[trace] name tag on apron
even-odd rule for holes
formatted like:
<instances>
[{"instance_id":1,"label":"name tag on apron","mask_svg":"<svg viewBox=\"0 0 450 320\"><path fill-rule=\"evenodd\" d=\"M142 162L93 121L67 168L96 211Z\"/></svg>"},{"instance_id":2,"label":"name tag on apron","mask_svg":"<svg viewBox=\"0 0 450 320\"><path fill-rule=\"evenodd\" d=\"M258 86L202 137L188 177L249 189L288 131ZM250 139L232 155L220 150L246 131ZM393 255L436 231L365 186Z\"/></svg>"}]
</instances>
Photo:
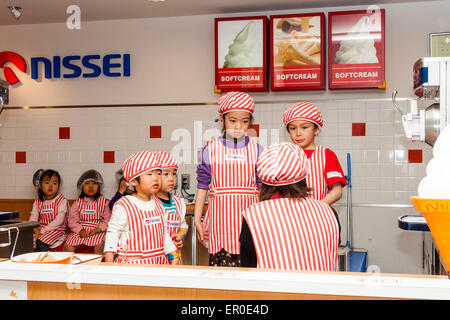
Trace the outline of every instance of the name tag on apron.
<instances>
[{"instance_id":1,"label":"name tag on apron","mask_svg":"<svg viewBox=\"0 0 450 320\"><path fill-rule=\"evenodd\" d=\"M175 227L173 228L177 227L176 228L180 226L180 221L172 221L168 220L168 225L170 228Z\"/></svg>"},{"instance_id":2,"label":"name tag on apron","mask_svg":"<svg viewBox=\"0 0 450 320\"><path fill-rule=\"evenodd\" d=\"M225 155L225 160L228 161L232 161L245 162L246 160L246 156L244 155L228 154Z\"/></svg>"},{"instance_id":3,"label":"name tag on apron","mask_svg":"<svg viewBox=\"0 0 450 320\"><path fill-rule=\"evenodd\" d=\"M154 217L150 218L146 218L143 220L143 224L147 226L150 226L161 223L161 217Z\"/></svg>"},{"instance_id":4,"label":"name tag on apron","mask_svg":"<svg viewBox=\"0 0 450 320\"><path fill-rule=\"evenodd\" d=\"M55 211L54 210L50 208L51 209L42 209L41 213L46 214L51 214Z\"/></svg>"},{"instance_id":5,"label":"name tag on apron","mask_svg":"<svg viewBox=\"0 0 450 320\"><path fill-rule=\"evenodd\" d=\"M96 210L83 210L83 214L96 214Z\"/></svg>"}]
</instances>

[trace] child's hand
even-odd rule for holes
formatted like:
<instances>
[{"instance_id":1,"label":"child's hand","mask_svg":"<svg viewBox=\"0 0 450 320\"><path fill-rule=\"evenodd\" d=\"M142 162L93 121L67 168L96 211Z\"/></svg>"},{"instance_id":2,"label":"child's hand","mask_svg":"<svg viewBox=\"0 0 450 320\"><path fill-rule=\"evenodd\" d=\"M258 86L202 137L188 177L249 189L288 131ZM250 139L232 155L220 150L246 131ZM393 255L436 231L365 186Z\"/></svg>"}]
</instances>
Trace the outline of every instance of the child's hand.
<instances>
[{"instance_id":1,"label":"child's hand","mask_svg":"<svg viewBox=\"0 0 450 320\"><path fill-rule=\"evenodd\" d=\"M82 229L79 233L80 238L87 238L89 236L88 232L84 229Z\"/></svg>"},{"instance_id":2,"label":"child's hand","mask_svg":"<svg viewBox=\"0 0 450 320\"><path fill-rule=\"evenodd\" d=\"M209 230L208 226L204 225L202 225L203 227L203 236L204 240L209 240Z\"/></svg>"},{"instance_id":3,"label":"child's hand","mask_svg":"<svg viewBox=\"0 0 450 320\"><path fill-rule=\"evenodd\" d=\"M172 239L174 244L177 248L179 250L181 250L183 246L183 240L182 242L183 236L184 235L178 234Z\"/></svg>"},{"instance_id":4,"label":"child's hand","mask_svg":"<svg viewBox=\"0 0 450 320\"><path fill-rule=\"evenodd\" d=\"M38 239L41 234L40 229L37 229L35 232L35 239Z\"/></svg>"},{"instance_id":5,"label":"child's hand","mask_svg":"<svg viewBox=\"0 0 450 320\"><path fill-rule=\"evenodd\" d=\"M102 230L100 227L96 227L98 228L93 229L89 232L89 236L92 236L103 231Z\"/></svg>"}]
</instances>

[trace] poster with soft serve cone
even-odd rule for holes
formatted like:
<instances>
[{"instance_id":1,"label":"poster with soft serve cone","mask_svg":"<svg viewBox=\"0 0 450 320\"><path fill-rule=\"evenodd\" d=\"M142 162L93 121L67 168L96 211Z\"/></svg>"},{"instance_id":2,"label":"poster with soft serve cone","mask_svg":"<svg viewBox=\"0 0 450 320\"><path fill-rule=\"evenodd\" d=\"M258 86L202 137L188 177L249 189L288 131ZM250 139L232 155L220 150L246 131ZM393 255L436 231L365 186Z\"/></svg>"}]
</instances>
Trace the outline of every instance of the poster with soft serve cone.
<instances>
[{"instance_id":1,"label":"poster with soft serve cone","mask_svg":"<svg viewBox=\"0 0 450 320\"><path fill-rule=\"evenodd\" d=\"M328 43L329 49L328 54L329 84L329 89L368 88L385 88L385 9L372 8L367 10L338 12L332 12L328 13Z\"/></svg>"},{"instance_id":2,"label":"poster with soft serve cone","mask_svg":"<svg viewBox=\"0 0 450 320\"><path fill-rule=\"evenodd\" d=\"M266 35L267 23L267 19L264 15L255 17L221 18L215 18L215 76L217 89L224 91L267 91Z\"/></svg>"},{"instance_id":3,"label":"poster with soft serve cone","mask_svg":"<svg viewBox=\"0 0 450 320\"><path fill-rule=\"evenodd\" d=\"M310 13L308 14L278 15L270 17L271 51L271 90L305 90L324 89L325 77L325 65L324 44L325 40L324 31L324 22L325 18L323 13Z\"/></svg>"}]
</instances>

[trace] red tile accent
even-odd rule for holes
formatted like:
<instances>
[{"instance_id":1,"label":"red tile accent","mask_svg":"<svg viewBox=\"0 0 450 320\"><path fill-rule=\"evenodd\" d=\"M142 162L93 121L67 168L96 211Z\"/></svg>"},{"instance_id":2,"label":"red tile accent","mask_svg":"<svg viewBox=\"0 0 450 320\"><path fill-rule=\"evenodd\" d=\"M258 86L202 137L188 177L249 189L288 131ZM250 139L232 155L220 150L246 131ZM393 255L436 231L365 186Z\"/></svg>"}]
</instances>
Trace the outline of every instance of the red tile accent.
<instances>
[{"instance_id":1,"label":"red tile accent","mask_svg":"<svg viewBox=\"0 0 450 320\"><path fill-rule=\"evenodd\" d=\"M420 149L416 150L408 150L408 163L422 163L423 161L422 154L422 150Z\"/></svg>"},{"instance_id":2,"label":"red tile accent","mask_svg":"<svg viewBox=\"0 0 450 320\"><path fill-rule=\"evenodd\" d=\"M366 134L366 123L352 123L352 136L365 136Z\"/></svg>"},{"instance_id":3,"label":"red tile accent","mask_svg":"<svg viewBox=\"0 0 450 320\"><path fill-rule=\"evenodd\" d=\"M104 163L115 163L115 151L104 151Z\"/></svg>"},{"instance_id":4,"label":"red tile accent","mask_svg":"<svg viewBox=\"0 0 450 320\"><path fill-rule=\"evenodd\" d=\"M70 139L70 127L59 127L59 139Z\"/></svg>"},{"instance_id":5,"label":"red tile accent","mask_svg":"<svg viewBox=\"0 0 450 320\"><path fill-rule=\"evenodd\" d=\"M259 137L259 133L260 125L258 124L252 124L249 128L248 132L248 136L253 137Z\"/></svg>"},{"instance_id":6,"label":"red tile accent","mask_svg":"<svg viewBox=\"0 0 450 320\"><path fill-rule=\"evenodd\" d=\"M17 152L16 153L16 163L26 163L26 152L19 151Z\"/></svg>"},{"instance_id":7,"label":"red tile accent","mask_svg":"<svg viewBox=\"0 0 450 320\"><path fill-rule=\"evenodd\" d=\"M162 126L150 126L150 138L162 138Z\"/></svg>"}]
</instances>

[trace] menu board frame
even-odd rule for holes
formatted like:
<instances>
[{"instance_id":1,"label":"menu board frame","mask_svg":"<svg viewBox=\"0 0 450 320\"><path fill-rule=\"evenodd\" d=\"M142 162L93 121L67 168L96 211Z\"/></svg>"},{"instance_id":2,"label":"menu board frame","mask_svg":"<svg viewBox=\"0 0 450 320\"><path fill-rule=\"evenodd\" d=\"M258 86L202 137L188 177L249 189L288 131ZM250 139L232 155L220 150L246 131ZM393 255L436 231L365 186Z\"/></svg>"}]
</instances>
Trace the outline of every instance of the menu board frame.
<instances>
[{"instance_id":1,"label":"menu board frame","mask_svg":"<svg viewBox=\"0 0 450 320\"><path fill-rule=\"evenodd\" d=\"M268 21L267 16L247 16L243 17L215 18L215 83L216 89L222 91L222 92L233 91L256 92L268 90L268 74L267 47L267 27ZM261 37L263 45L262 50L262 74L259 68L246 68L246 70L239 71L238 68L230 68L230 72L234 71L249 75L248 78L252 75L260 75L259 81L257 81L257 84L253 83L248 83L236 84L238 83L223 84L220 80L225 68L219 68L219 43L221 40L219 37L218 26L220 22L226 22L241 21L244 20L262 20L262 33ZM254 69L256 72L251 72Z\"/></svg>"},{"instance_id":2,"label":"menu board frame","mask_svg":"<svg viewBox=\"0 0 450 320\"><path fill-rule=\"evenodd\" d=\"M328 12L328 85L329 89L365 89L376 88L385 89L386 84L385 79L385 9L376 7L374 8L370 7L366 10ZM334 27L336 28L334 17L346 15L349 16L360 16L365 14L371 16L376 13L380 13L380 30L381 38L377 43L376 53L379 63L361 63L361 67L356 64L335 64L333 63L336 51L332 49L333 44L332 40ZM345 81L341 80L336 80L333 72L336 71L336 65L343 71L339 74L356 74L356 70L361 69L357 72L360 76L365 71L369 80L363 80L359 81L350 79ZM370 75L377 75L376 79Z\"/></svg>"},{"instance_id":3,"label":"menu board frame","mask_svg":"<svg viewBox=\"0 0 450 320\"><path fill-rule=\"evenodd\" d=\"M325 43L326 39L325 28L325 14L322 12L317 12L313 13L301 13L297 14L275 15L270 16L270 75L271 91L284 91L307 90L325 90L325 72L326 68L325 63L326 52L325 51L326 47ZM301 18L304 17L320 17L320 58L319 71L317 72L317 65L309 65L315 67L308 67L308 65L293 67L283 67L275 66L274 57L274 23L275 19L292 18ZM313 75L319 76L319 81L315 81L312 84L309 78L304 81L297 81L300 79L293 79L294 81L290 83L278 84L276 80L278 76L289 75L294 76L296 71L305 73L297 73L297 76L304 75L306 76Z\"/></svg>"}]
</instances>

